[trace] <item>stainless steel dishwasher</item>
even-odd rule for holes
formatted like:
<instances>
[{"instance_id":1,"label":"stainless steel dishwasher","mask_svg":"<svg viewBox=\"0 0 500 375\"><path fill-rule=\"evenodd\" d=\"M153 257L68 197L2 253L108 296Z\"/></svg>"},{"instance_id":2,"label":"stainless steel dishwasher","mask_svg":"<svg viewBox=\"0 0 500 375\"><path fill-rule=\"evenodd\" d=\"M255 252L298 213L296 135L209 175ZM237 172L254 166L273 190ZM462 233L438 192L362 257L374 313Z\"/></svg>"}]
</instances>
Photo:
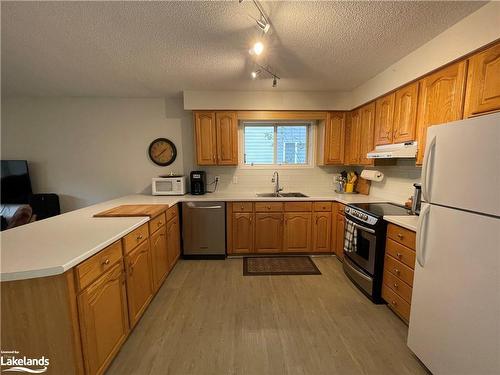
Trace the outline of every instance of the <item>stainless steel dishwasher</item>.
<instances>
[{"instance_id":1,"label":"stainless steel dishwasher","mask_svg":"<svg viewBox=\"0 0 500 375\"><path fill-rule=\"evenodd\" d=\"M210 258L224 258L226 253L225 211L225 202L213 201L195 201L191 202L184 202L182 205L182 217L183 253L186 258L201 258L205 257Z\"/></svg>"}]
</instances>

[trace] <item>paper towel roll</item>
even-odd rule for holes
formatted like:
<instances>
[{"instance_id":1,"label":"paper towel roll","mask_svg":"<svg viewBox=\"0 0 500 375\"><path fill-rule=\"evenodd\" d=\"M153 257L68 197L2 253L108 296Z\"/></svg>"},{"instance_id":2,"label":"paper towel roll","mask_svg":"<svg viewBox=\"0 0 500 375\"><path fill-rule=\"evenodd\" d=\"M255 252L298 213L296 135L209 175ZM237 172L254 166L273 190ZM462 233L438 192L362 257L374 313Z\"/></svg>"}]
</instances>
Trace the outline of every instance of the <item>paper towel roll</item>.
<instances>
[{"instance_id":1,"label":"paper towel roll","mask_svg":"<svg viewBox=\"0 0 500 375\"><path fill-rule=\"evenodd\" d=\"M367 180L378 182L382 181L384 177L384 175L382 172L375 170L363 170L361 173L361 177Z\"/></svg>"}]
</instances>

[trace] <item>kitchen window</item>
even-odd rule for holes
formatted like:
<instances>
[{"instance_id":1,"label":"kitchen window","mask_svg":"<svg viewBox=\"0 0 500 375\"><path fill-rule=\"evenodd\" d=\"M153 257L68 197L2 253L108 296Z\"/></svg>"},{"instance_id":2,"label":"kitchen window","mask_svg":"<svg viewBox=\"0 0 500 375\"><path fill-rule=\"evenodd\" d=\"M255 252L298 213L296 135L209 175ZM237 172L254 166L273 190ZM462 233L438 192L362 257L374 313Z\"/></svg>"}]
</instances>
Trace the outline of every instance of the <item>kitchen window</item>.
<instances>
[{"instance_id":1,"label":"kitchen window","mask_svg":"<svg viewBox=\"0 0 500 375\"><path fill-rule=\"evenodd\" d=\"M272 123L261 122L259 123L243 123L243 148L243 164L250 167L257 166L265 167L282 166L298 166L306 167L311 165L311 158L310 141L312 130L311 123L303 123L286 122Z\"/></svg>"}]
</instances>

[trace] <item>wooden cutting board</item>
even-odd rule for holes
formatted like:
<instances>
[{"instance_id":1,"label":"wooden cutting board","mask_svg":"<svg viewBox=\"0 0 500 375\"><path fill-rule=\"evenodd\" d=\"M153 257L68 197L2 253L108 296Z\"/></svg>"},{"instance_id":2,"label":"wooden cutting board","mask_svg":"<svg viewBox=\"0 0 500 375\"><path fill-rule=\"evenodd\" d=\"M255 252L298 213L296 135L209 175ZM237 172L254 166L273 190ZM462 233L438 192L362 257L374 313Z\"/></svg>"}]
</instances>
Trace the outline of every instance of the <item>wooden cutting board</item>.
<instances>
[{"instance_id":1,"label":"wooden cutting board","mask_svg":"<svg viewBox=\"0 0 500 375\"><path fill-rule=\"evenodd\" d=\"M170 207L167 205L154 204L156 205L124 205L118 206L108 210L95 214L94 217L136 217L145 216L154 217L160 214L168 209Z\"/></svg>"},{"instance_id":2,"label":"wooden cutting board","mask_svg":"<svg viewBox=\"0 0 500 375\"><path fill-rule=\"evenodd\" d=\"M370 190L371 182L371 181L359 177L356 184L355 190L360 194L368 195Z\"/></svg>"}]
</instances>

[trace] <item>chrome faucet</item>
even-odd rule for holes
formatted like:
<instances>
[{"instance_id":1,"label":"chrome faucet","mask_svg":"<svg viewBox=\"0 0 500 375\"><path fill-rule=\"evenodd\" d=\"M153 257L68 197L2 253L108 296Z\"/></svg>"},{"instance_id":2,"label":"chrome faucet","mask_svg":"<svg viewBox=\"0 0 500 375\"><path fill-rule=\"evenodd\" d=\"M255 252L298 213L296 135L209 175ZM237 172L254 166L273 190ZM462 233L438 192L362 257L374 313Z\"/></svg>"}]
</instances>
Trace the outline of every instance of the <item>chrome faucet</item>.
<instances>
[{"instance_id":1,"label":"chrome faucet","mask_svg":"<svg viewBox=\"0 0 500 375\"><path fill-rule=\"evenodd\" d=\"M279 182L279 175L278 171L274 171L273 176L271 181L274 183L274 193L277 197L279 194L279 193L284 189L280 187Z\"/></svg>"}]
</instances>

